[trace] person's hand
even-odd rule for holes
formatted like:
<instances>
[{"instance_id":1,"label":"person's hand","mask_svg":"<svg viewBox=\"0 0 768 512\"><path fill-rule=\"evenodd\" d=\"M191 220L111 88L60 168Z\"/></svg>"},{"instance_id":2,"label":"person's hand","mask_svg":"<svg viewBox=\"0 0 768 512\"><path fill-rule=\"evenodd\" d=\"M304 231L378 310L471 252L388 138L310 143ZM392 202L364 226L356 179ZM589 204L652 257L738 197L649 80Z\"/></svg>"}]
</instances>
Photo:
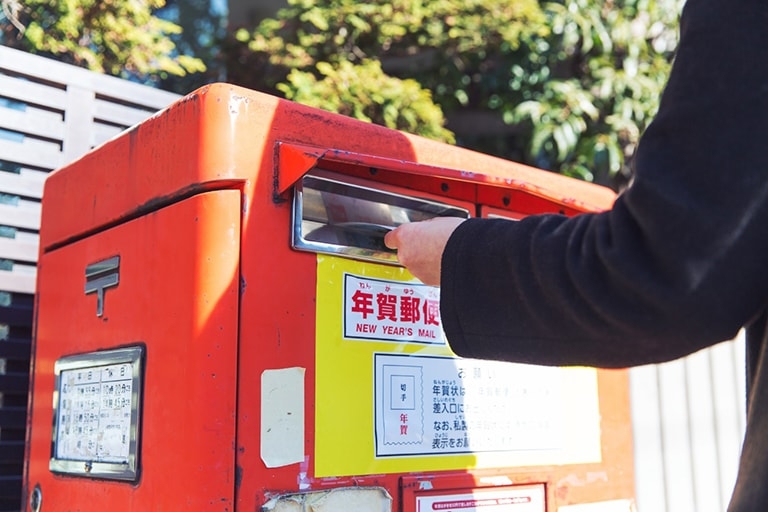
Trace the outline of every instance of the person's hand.
<instances>
[{"instance_id":1,"label":"person's hand","mask_svg":"<svg viewBox=\"0 0 768 512\"><path fill-rule=\"evenodd\" d=\"M392 249L396 249L399 261L404 266L416 277L426 284L431 285L440 285L441 261L443 251L451 234L464 219L455 217L439 217L427 221L404 224L387 233L384 239L385 245Z\"/></svg>"}]
</instances>

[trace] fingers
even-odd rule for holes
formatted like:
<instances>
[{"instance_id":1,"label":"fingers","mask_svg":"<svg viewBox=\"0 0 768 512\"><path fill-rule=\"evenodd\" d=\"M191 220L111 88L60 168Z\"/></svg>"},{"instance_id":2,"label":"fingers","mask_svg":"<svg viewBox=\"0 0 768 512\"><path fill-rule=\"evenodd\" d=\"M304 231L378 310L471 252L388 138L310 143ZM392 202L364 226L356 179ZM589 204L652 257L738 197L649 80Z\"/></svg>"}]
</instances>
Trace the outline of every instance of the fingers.
<instances>
[{"instance_id":1,"label":"fingers","mask_svg":"<svg viewBox=\"0 0 768 512\"><path fill-rule=\"evenodd\" d=\"M394 250L398 249L400 244L399 235L399 231L402 226L393 229L386 233L384 237L384 244L389 248Z\"/></svg>"},{"instance_id":2,"label":"fingers","mask_svg":"<svg viewBox=\"0 0 768 512\"><path fill-rule=\"evenodd\" d=\"M451 234L464 219L452 217L439 217L427 221L410 223L401 225L386 234L384 238L385 245L392 249L396 249L399 262L415 276L426 284L439 285L442 253Z\"/></svg>"}]
</instances>

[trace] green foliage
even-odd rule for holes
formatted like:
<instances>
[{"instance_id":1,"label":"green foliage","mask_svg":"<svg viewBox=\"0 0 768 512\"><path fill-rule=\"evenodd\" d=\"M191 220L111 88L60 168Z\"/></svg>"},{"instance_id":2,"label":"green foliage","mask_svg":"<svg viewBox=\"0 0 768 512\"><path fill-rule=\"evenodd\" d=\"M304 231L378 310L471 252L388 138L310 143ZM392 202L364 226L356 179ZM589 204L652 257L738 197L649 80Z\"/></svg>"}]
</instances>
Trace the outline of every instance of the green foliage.
<instances>
[{"instance_id":1,"label":"green foliage","mask_svg":"<svg viewBox=\"0 0 768 512\"><path fill-rule=\"evenodd\" d=\"M14 19L7 16L0 18L0 35L3 44L54 57L92 70L118 76L157 74L183 75L206 70L200 59L184 55L176 55L175 46L170 36L181 31L178 25L159 18L152 13L165 5L165 0L60 0L53 2L49 0L26 0L20 4L15 0L3 0L4 6L16 6Z\"/></svg>"},{"instance_id":2,"label":"green foliage","mask_svg":"<svg viewBox=\"0 0 768 512\"><path fill-rule=\"evenodd\" d=\"M239 65L230 66L230 78L244 85L281 94L300 101L448 141L442 119L425 106L429 96L417 92L415 79L448 118L462 111L485 111L517 127L513 140L499 138L491 147L526 148L526 163L620 188L629 176L629 162L640 135L655 112L676 43L677 19L683 0L371 0L288 0L288 7L252 30L236 30L228 51ZM458 134L464 127L456 126L459 144L473 144L471 129ZM419 102L395 98L398 90L420 98ZM397 87L386 75L403 81Z\"/></svg>"},{"instance_id":3,"label":"green foliage","mask_svg":"<svg viewBox=\"0 0 768 512\"><path fill-rule=\"evenodd\" d=\"M521 41L530 35L532 25L545 32L543 14L535 0L426 0L377 0L369 2L354 0L288 0L289 7L280 11L277 19L264 21L251 35L241 31L238 36L242 39L249 39L250 50L267 53L272 64L292 68L310 66L317 62L359 62L366 59L381 59L390 73L429 76L429 71L438 70L449 80L439 78L439 83L450 85L480 78L467 73L499 53L509 53L520 47Z\"/></svg>"},{"instance_id":4,"label":"green foliage","mask_svg":"<svg viewBox=\"0 0 768 512\"><path fill-rule=\"evenodd\" d=\"M318 65L324 63L348 69L378 59L384 72L395 78L415 80L431 92L435 101L444 111L494 101L491 91L496 66L505 59L501 56L513 54L520 49L521 41L531 37L531 26L545 33L543 14L535 0L465 0L461 2L454 0L378 0L364 3L356 0L289 0L289 6L279 12L276 19L264 20L252 33L244 29L236 32L236 39L255 55L248 60L255 81L241 75L239 82L255 88L288 92L294 85L287 77L292 69L320 76ZM435 116L433 109L415 109L410 101L398 103L401 119L413 118L426 127L416 131L443 140L453 140L443 126L442 116ZM372 116L371 121L387 125L388 121L382 117ZM387 111L391 112L395 104L390 100ZM360 69L361 76L368 72Z\"/></svg>"},{"instance_id":5,"label":"green foliage","mask_svg":"<svg viewBox=\"0 0 768 512\"><path fill-rule=\"evenodd\" d=\"M385 75L378 61L367 60L356 65L346 61L340 62L336 67L324 61L317 64L317 72L323 77L319 80L314 73L293 69L287 77L287 83L279 84L278 88L289 99L311 106L339 113L358 119L371 122L375 120L388 127L448 142L454 142L453 134L442 127L443 117L441 109L432 101L430 92L413 79L402 80Z\"/></svg>"},{"instance_id":6,"label":"green foliage","mask_svg":"<svg viewBox=\"0 0 768 512\"><path fill-rule=\"evenodd\" d=\"M627 0L601 3L588 0L564 0L546 5L547 24L552 27L552 34L539 43L551 49L537 65L526 70L527 76L547 77L526 90L528 98L515 105L506 105L503 110L507 122L527 123L530 128L529 156L533 164L590 181L612 184L620 188L630 176L629 163L640 136L656 112L660 95L667 77L676 41L677 16L682 6L681 0Z\"/></svg>"}]
</instances>

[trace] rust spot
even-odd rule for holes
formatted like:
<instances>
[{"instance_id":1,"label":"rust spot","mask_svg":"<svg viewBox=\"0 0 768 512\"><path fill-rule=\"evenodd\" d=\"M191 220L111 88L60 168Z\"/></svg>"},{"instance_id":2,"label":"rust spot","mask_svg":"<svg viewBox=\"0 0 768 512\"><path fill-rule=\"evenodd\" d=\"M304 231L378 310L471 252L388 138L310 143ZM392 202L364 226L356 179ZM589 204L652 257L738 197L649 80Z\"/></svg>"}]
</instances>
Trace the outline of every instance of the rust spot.
<instances>
[{"instance_id":1,"label":"rust spot","mask_svg":"<svg viewBox=\"0 0 768 512\"><path fill-rule=\"evenodd\" d=\"M243 471L242 467L238 465L235 469L235 489L239 489L242 483Z\"/></svg>"}]
</instances>

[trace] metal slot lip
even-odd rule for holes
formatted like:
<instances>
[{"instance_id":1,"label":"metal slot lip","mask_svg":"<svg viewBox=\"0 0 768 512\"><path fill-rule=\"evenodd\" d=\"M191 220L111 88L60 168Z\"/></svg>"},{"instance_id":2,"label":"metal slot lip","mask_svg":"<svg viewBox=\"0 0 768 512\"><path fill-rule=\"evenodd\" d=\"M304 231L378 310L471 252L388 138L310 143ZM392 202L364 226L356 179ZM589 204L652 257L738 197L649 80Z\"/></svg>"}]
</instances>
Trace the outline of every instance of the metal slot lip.
<instances>
[{"instance_id":1,"label":"metal slot lip","mask_svg":"<svg viewBox=\"0 0 768 512\"><path fill-rule=\"evenodd\" d=\"M86 268L85 275L87 280L91 280L99 277L104 274L119 270L120 259L119 255L88 265Z\"/></svg>"},{"instance_id":2,"label":"metal slot lip","mask_svg":"<svg viewBox=\"0 0 768 512\"><path fill-rule=\"evenodd\" d=\"M292 229L292 245L294 249L312 252L336 254L359 260L398 264L396 252L384 246L384 235L401 224L448 216L464 218L470 217L468 210L446 203L380 190L309 173L297 183L294 195ZM313 171L324 171L316 167Z\"/></svg>"}]
</instances>

